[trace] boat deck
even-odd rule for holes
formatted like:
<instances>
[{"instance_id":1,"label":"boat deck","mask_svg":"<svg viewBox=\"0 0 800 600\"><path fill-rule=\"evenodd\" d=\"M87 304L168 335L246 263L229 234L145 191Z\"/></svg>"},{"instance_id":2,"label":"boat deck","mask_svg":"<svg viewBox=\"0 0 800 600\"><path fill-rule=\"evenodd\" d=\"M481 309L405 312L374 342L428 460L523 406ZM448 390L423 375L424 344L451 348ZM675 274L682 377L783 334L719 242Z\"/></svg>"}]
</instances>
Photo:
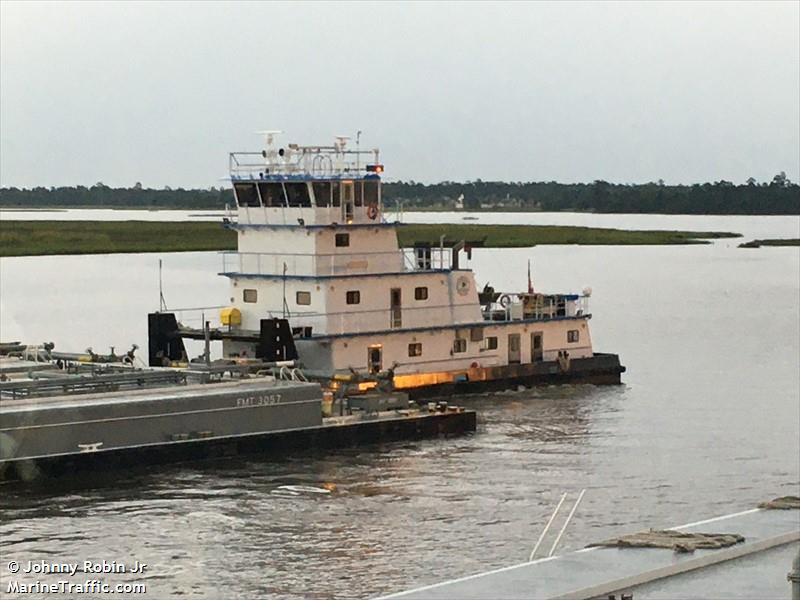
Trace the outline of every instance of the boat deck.
<instances>
[{"instance_id":1,"label":"boat deck","mask_svg":"<svg viewBox=\"0 0 800 600\"><path fill-rule=\"evenodd\" d=\"M202 399L233 392L245 393L255 391L259 392L286 389L319 389L318 384L285 380L273 380L260 377L248 379L231 379L220 382L207 384L199 383L180 385L176 384L155 388L145 388L75 394L63 394L48 396L21 397L14 399L5 397L0 404L0 414L22 411L32 411L56 408L62 408L100 406L107 407L114 404L124 404L165 400L190 399Z\"/></svg>"},{"instance_id":2,"label":"boat deck","mask_svg":"<svg viewBox=\"0 0 800 600\"><path fill-rule=\"evenodd\" d=\"M746 541L727 548L710 550L697 549L692 553L677 553L669 549L592 547L559 556L532 561L391 595L386 598L483 600L498 598L510 599L592 599L622 592L627 593L635 592L634 598L647 591L647 597L684 597L687 592L707 596L709 589L717 590L714 580L726 580L732 594L722 594L729 598L753 598L753 585L763 591L763 583L753 582L746 566L760 566L765 556L772 560L777 549L789 547L788 558L779 564L783 577L776 583L783 586L788 597L789 588L785 575L790 570L792 553L797 551L795 542L800 541L800 511L753 509L674 528L684 532L707 533L739 533Z\"/></svg>"}]
</instances>

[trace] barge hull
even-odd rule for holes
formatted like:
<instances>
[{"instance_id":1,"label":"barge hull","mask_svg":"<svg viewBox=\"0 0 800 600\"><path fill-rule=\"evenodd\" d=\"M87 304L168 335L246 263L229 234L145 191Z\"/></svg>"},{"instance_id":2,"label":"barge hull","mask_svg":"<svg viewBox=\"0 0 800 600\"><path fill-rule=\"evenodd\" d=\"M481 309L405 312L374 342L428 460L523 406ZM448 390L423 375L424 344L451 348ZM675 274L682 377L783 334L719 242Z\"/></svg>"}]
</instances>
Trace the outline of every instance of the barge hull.
<instances>
[{"instance_id":1,"label":"barge hull","mask_svg":"<svg viewBox=\"0 0 800 600\"><path fill-rule=\"evenodd\" d=\"M410 399L415 400L426 398L499 391L522 386L577 384L621 385L621 375L627 369L620 364L619 355L595 353L592 358L572 359L567 365L552 361L471 369L450 374L445 381L399 389L408 394Z\"/></svg>"},{"instance_id":2,"label":"barge hull","mask_svg":"<svg viewBox=\"0 0 800 600\"><path fill-rule=\"evenodd\" d=\"M62 477L94 471L127 470L145 466L203 460L242 455L260 455L266 458L273 458L300 451L331 449L406 440L453 436L475 431L477 418L474 410L461 412L421 413L417 415L379 416L372 419L342 420L320 426L221 438L200 439L39 458L0 461L0 480L32 480L41 478Z\"/></svg>"}]
</instances>

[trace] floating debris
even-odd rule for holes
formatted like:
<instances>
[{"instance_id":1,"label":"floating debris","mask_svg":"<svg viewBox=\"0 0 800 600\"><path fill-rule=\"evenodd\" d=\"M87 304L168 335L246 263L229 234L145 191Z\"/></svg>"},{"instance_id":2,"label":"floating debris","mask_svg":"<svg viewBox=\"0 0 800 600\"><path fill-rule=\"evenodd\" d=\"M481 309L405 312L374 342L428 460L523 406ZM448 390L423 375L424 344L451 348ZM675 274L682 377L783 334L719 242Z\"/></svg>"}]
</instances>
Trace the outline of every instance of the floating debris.
<instances>
[{"instance_id":1,"label":"floating debris","mask_svg":"<svg viewBox=\"0 0 800 600\"><path fill-rule=\"evenodd\" d=\"M590 544L586 547L650 548L663 548L672 549L676 552L692 552L696 549L718 549L731 546L745 541L744 537L738 534L696 533L686 533L673 530L652 530L631 534L597 543Z\"/></svg>"},{"instance_id":2,"label":"floating debris","mask_svg":"<svg viewBox=\"0 0 800 600\"><path fill-rule=\"evenodd\" d=\"M800 509L800 497L796 496L784 496L772 500L759 503L757 508L768 509L786 510L795 509Z\"/></svg>"}]
</instances>

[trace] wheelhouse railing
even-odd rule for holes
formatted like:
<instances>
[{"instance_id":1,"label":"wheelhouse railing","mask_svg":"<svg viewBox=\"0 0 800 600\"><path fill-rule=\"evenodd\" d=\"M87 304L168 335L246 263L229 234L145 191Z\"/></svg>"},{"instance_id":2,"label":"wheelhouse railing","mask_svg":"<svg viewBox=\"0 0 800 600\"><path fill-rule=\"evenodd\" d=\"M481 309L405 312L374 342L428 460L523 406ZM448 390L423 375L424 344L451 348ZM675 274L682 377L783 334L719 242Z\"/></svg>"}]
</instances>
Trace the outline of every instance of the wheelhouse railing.
<instances>
[{"instance_id":1,"label":"wheelhouse railing","mask_svg":"<svg viewBox=\"0 0 800 600\"><path fill-rule=\"evenodd\" d=\"M323 178L358 177L368 174L380 173L383 169L379 162L379 149L362 150L346 148L345 138L340 138L331 146L303 146L292 143L282 147L273 146L270 139L265 150L259 152L245 151L230 152L229 157L229 169L232 180L264 179L275 176L288 176L299 175Z\"/></svg>"},{"instance_id":2,"label":"wheelhouse railing","mask_svg":"<svg viewBox=\"0 0 800 600\"><path fill-rule=\"evenodd\" d=\"M576 294L509 293L500 293L492 291L483 291L478 295L484 320L491 321L509 321L526 319L541 320L569 317L579 317L589 314L589 301L590 293Z\"/></svg>"}]
</instances>

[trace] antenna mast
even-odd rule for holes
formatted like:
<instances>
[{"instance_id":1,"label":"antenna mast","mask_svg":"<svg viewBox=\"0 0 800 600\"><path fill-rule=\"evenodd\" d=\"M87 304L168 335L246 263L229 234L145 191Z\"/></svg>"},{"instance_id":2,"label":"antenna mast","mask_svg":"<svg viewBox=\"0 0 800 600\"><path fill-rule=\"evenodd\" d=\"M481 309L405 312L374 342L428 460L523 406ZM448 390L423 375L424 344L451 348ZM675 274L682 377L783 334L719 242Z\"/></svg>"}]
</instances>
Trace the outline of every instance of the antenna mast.
<instances>
[{"instance_id":1,"label":"antenna mast","mask_svg":"<svg viewBox=\"0 0 800 600\"><path fill-rule=\"evenodd\" d=\"M159 259L158 263L159 283L159 299L160 305L159 311L166 311L167 307L163 293L162 270L162 259Z\"/></svg>"}]
</instances>

